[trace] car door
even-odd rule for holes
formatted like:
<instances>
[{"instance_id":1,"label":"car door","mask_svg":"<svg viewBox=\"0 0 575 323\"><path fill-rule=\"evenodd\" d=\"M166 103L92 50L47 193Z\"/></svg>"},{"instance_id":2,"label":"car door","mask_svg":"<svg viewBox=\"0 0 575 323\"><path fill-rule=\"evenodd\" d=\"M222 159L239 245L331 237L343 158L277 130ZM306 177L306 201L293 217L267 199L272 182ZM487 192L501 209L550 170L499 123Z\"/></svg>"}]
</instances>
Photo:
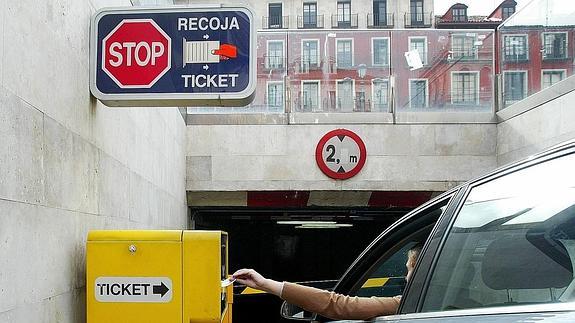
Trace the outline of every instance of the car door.
<instances>
[{"instance_id":1,"label":"car door","mask_svg":"<svg viewBox=\"0 0 575 323\"><path fill-rule=\"evenodd\" d=\"M408 322L447 321L451 322L492 320L498 322L517 322L523 320L542 320L553 322L575 317L575 281L574 277L575 257L575 171L575 144L569 144L506 168L472 182L463 189L463 198L459 200L455 211L439 225L430 240L440 244L431 261L416 269L413 280L405 294L398 315L393 318Z\"/></svg>"},{"instance_id":2,"label":"car door","mask_svg":"<svg viewBox=\"0 0 575 323\"><path fill-rule=\"evenodd\" d=\"M406 263L408 250L417 243L424 243L429 236L438 220L445 212L459 189L455 189L442 195L411 212L384 231L378 238L373 241L348 269L334 288L334 292L346 295L369 297L373 296L380 297L390 297L401 295L405 286ZM315 320L321 322L330 321L322 317L316 317Z\"/></svg>"}]
</instances>

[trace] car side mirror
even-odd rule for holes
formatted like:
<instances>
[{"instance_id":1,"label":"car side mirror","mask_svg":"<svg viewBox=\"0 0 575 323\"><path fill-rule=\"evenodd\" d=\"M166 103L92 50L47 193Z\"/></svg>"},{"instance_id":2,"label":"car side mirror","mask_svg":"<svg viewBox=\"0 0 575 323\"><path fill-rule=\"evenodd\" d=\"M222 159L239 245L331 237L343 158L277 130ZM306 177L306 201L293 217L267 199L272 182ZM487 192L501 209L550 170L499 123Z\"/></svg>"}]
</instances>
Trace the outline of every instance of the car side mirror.
<instances>
[{"instance_id":1,"label":"car side mirror","mask_svg":"<svg viewBox=\"0 0 575 323\"><path fill-rule=\"evenodd\" d=\"M313 322L318 314L311 312L307 311L295 305L291 304L286 301L284 301L281 307L280 312L281 316L286 319L304 321Z\"/></svg>"}]
</instances>

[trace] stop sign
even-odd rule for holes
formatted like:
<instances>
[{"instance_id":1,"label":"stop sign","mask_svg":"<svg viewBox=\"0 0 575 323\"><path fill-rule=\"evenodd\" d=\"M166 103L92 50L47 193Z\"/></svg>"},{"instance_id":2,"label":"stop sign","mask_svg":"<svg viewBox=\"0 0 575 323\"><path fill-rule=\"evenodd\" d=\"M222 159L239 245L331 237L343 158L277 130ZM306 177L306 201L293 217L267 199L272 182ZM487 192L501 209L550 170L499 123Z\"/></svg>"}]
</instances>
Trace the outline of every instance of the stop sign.
<instances>
[{"instance_id":1,"label":"stop sign","mask_svg":"<svg viewBox=\"0 0 575 323\"><path fill-rule=\"evenodd\" d=\"M121 88L150 88L171 68L171 38L151 19L124 19L102 40L102 68L111 79Z\"/></svg>"}]
</instances>

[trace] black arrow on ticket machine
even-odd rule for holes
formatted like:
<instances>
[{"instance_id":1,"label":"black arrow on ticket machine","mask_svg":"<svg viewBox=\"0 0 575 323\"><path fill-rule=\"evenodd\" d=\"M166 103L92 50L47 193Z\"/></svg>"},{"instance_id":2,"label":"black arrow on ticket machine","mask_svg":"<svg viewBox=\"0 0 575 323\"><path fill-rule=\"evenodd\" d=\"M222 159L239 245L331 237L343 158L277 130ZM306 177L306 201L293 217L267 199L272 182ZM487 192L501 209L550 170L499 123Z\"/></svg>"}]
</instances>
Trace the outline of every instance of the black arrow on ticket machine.
<instances>
[{"instance_id":1,"label":"black arrow on ticket machine","mask_svg":"<svg viewBox=\"0 0 575 323\"><path fill-rule=\"evenodd\" d=\"M168 287L162 282L161 281L161 285L154 285L153 288L153 294L158 294L162 297L169 291Z\"/></svg>"}]
</instances>

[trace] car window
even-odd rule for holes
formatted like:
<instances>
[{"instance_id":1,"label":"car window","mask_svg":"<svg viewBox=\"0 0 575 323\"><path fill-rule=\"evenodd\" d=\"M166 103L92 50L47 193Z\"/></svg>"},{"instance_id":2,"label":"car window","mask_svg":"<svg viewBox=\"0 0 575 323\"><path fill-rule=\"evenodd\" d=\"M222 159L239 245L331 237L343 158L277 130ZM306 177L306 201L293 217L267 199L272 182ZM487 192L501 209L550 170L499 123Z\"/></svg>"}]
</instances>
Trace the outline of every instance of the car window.
<instances>
[{"instance_id":1,"label":"car window","mask_svg":"<svg viewBox=\"0 0 575 323\"><path fill-rule=\"evenodd\" d=\"M402 248L379 266L363 283L356 295L364 297L376 296L383 297L392 297L402 294L405 283L406 268L405 265L409 249L417 243L413 241L409 241L409 243L405 244Z\"/></svg>"},{"instance_id":2,"label":"car window","mask_svg":"<svg viewBox=\"0 0 575 323\"><path fill-rule=\"evenodd\" d=\"M422 311L430 311L558 302L569 302L575 300L575 283L573 277L573 270L575 259L575 188L574 155L568 155L517 171L474 187L470 191L449 233L434 270L423 302Z\"/></svg>"},{"instance_id":3,"label":"car window","mask_svg":"<svg viewBox=\"0 0 575 323\"><path fill-rule=\"evenodd\" d=\"M375 296L382 297L392 297L402 294L406 283L406 266L408 251L418 243L423 243L428 237L435 223L439 217L445 210L450 198L446 198L427 208L415 216L420 218L427 217L431 219L431 224L423 226L416 223L411 224L410 234L392 248L397 251L390 253L385 253L361 280L359 286L361 286L354 295L365 297Z\"/></svg>"}]
</instances>

